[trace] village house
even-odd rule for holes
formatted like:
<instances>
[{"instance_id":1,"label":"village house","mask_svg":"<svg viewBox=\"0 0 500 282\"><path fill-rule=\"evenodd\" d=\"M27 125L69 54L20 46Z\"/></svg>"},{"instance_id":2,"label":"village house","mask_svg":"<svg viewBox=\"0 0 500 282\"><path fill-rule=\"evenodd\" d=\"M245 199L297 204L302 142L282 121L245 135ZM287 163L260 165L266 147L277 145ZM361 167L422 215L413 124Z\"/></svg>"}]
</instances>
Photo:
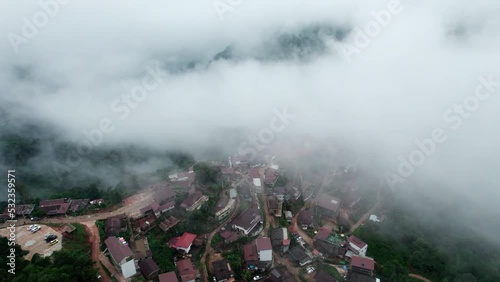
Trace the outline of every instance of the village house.
<instances>
[{"instance_id":1,"label":"village house","mask_svg":"<svg viewBox=\"0 0 500 282\"><path fill-rule=\"evenodd\" d=\"M231 198L230 199L228 195L223 195L219 200L216 205L213 211L215 215L215 216L218 220L222 220L226 218L233 210L235 206L235 200Z\"/></svg>"},{"instance_id":2,"label":"village house","mask_svg":"<svg viewBox=\"0 0 500 282\"><path fill-rule=\"evenodd\" d=\"M298 265L302 267L303 266L312 262L312 258L306 253L302 247L296 246L292 248L291 248L288 253L293 260L297 262Z\"/></svg>"},{"instance_id":3,"label":"village house","mask_svg":"<svg viewBox=\"0 0 500 282\"><path fill-rule=\"evenodd\" d=\"M291 243L287 228L281 227L277 228L275 228L271 230L271 241L273 249L278 252L283 253L287 252L289 248Z\"/></svg>"},{"instance_id":4,"label":"village house","mask_svg":"<svg viewBox=\"0 0 500 282\"><path fill-rule=\"evenodd\" d=\"M146 236L142 238L130 242L130 247L134 254L134 259L138 261L149 257L152 257L152 252L149 247L149 244Z\"/></svg>"},{"instance_id":5,"label":"village house","mask_svg":"<svg viewBox=\"0 0 500 282\"><path fill-rule=\"evenodd\" d=\"M184 232L181 236L170 239L168 243L170 247L182 252L187 253L189 253L190 250L194 240L198 237L194 234L188 233L189 232Z\"/></svg>"},{"instance_id":6,"label":"village house","mask_svg":"<svg viewBox=\"0 0 500 282\"><path fill-rule=\"evenodd\" d=\"M196 281L196 279L200 277L200 275L199 270L193 267L192 260L189 258L185 259L179 260L176 262L176 266L181 278L181 282L192 282Z\"/></svg>"},{"instance_id":7,"label":"village house","mask_svg":"<svg viewBox=\"0 0 500 282\"><path fill-rule=\"evenodd\" d=\"M86 208L89 204L89 199L72 199L74 200L70 200L70 204L68 208L68 212L71 213L75 213L79 210Z\"/></svg>"},{"instance_id":8,"label":"village house","mask_svg":"<svg viewBox=\"0 0 500 282\"><path fill-rule=\"evenodd\" d=\"M140 261L139 262L138 264L140 268L141 272L145 278L149 280L157 277L160 271L160 267L157 265L153 259L149 257Z\"/></svg>"},{"instance_id":9,"label":"village house","mask_svg":"<svg viewBox=\"0 0 500 282\"><path fill-rule=\"evenodd\" d=\"M169 272L161 274L158 276L159 282L179 282L179 281L175 272L176 271L172 271L170 272Z\"/></svg>"},{"instance_id":10,"label":"village house","mask_svg":"<svg viewBox=\"0 0 500 282\"><path fill-rule=\"evenodd\" d=\"M274 187L279 177L275 169L269 168L265 170L264 177L264 183L265 185L270 187Z\"/></svg>"},{"instance_id":11,"label":"village house","mask_svg":"<svg viewBox=\"0 0 500 282\"><path fill-rule=\"evenodd\" d=\"M69 208L70 204L70 200L66 198L64 199L40 200L39 204L39 208L45 211L48 216L50 216L65 215L67 212Z\"/></svg>"},{"instance_id":12,"label":"village house","mask_svg":"<svg viewBox=\"0 0 500 282\"><path fill-rule=\"evenodd\" d=\"M299 211L297 218L297 224L304 230L308 229L309 228L313 228L314 226L314 218L313 211L310 209L306 209Z\"/></svg>"},{"instance_id":13,"label":"village house","mask_svg":"<svg viewBox=\"0 0 500 282\"><path fill-rule=\"evenodd\" d=\"M338 217L340 209L340 200L334 197L327 194L323 194L325 195L322 195L318 202L316 206L316 212L321 215L325 217L329 217L330 218L335 219Z\"/></svg>"},{"instance_id":14,"label":"village house","mask_svg":"<svg viewBox=\"0 0 500 282\"><path fill-rule=\"evenodd\" d=\"M213 268L213 272L215 276L217 282L224 282L229 280L234 277L234 271L232 270L228 261L224 259L216 261L215 260L212 264Z\"/></svg>"},{"instance_id":15,"label":"village house","mask_svg":"<svg viewBox=\"0 0 500 282\"><path fill-rule=\"evenodd\" d=\"M243 258L246 266L248 270L257 270L259 267L259 259L257 249L255 244L251 243L243 246Z\"/></svg>"},{"instance_id":16,"label":"village house","mask_svg":"<svg viewBox=\"0 0 500 282\"><path fill-rule=\"evenodd\" d=\"M354 255L351 260L349 267L348 275L348 281L371 281L375 282L377 278L373 278L375 266L375 261L371 258L366 257L362 257Z\"/></svg>"},{"instance_id":17,"label":"village house","mask_svg":"<svg viewBox=\"0 0 500 282\"><path fill-rule=\"evenodd\" d=\"M332 230L326 227L321 227L315 237L315 239L318 239L325 240L331 235L332 231Z\"/></svg>"},{"instance_id":18,"label":"village house","mask_svg":"<svg viewBox=\"0 0 500 282\"><path fill-rule=\"evenodd\" d=\"M125 215L121 214L123 215L119 215L107 218L104 225L104 230L107 236L116 236L120 233L125 231L126 230L126 226L127 224Z\"/></svg>"},{"instance_id":19,"label":"village house","mask_svg":"<svg viewBox=\"0 0 500 282\"><path fill-rule=\"evenodd\" d=\"M273 260L273 253L272 246L270 238L266 237L260 237L262 238L257 238L255 242L258 254L259 260L259 261L264 262L269 262Z\"/></svg>"},{"instance_id":20,"label":"village house","mask_svg":"<svg viewBox=\"0 0 500 282\"><path fill-rule=\"evenodd\" d=\"M201 205L207 201L208 201L208 197L204 195L200 192L198 191L194 191L196 192L191 193L182 203L180 206L190 212L201 207Z\"/></svg>"},{"instance_id":21,"label":"village house","mask_svg":"<svg viewBox=\"0 0 500 282\"><path fill-rule=\"evenodd\" d=\"M164 220L159 224L159 228L163 231L166 232L173 227L179 223L181 221L176 218L172 216L170 216Z\"/></svg>"},{"instance_id":22,"label":"village house","mask_svg":"<svg viewBox=\"0 0 500 282\"><path fill-rule=\"evenodd\" d=\"M261 223L261 212L259 209L253 208L248 208L244 211L237 217L233 220L232 225L233 229L239 230L241 231L246 235L248 235L251 231L253 229L257 226L257 224Z\"/></svg>"},{"instance_id":23,"label":"village house","mask_svg":"<svg viewBox=\"0 0 500 282\"><path fill-rule=\"evenodd\" d=\"M225 231L221 231L220 234L226 244L232 243L238 239L238 235L234 232L227 230L223 230Z\"/></svg>"},{"instance_id":24,"label":"village house","mask_svg":"<svg viewBox=\"0 0 500 282\"><path fill-rule=\"evenodd\" d=\"M105 242L106 248L105 252L109 252L111 261L115 266L123 275L126 279L136 274L136 269L133 254L127 243L123 240L119 240L117 237L111 236L106 239Z\"/></svg>"},{"instance_id":25,"label":"village house","mask_svg":"<svg viewBox=\"0 0 500 282\"><path fill-rule=\"evenodd\" d=\"M24 216L26 217L30 215L33 211L35 207L35 205L26 204L24 205L16 205L14 210L13 213L17 216ZM6 207L4 211L4 213L7 217L7 219L11 219L10 218L8 215L10 214L9 210L13 210Z\"/></svg>"},{"instance_id":26,"label":"village house","mask_svg":"<svg viewBox=\"0 0 500 282\"><path fill-rule=\"evenodd\" d=\"M368 244L367 244L356 236L353 235L348 238L349 245L349 249L354 253L362 257L366 256L367 248L368 248Z\"/></svg>"},{"instance_id":27,"label":"village house","mask_svg":"<svg viewBox=\"0 0 500 282\"><path fill-rule=\"evenodd\" d=\"M238 156L233 156L229 157L229 167L232 168L239 169L244 168L248 168L250 163L250 161L248 157L244 155L236 155Z\"/></svg>"}]
</instances>

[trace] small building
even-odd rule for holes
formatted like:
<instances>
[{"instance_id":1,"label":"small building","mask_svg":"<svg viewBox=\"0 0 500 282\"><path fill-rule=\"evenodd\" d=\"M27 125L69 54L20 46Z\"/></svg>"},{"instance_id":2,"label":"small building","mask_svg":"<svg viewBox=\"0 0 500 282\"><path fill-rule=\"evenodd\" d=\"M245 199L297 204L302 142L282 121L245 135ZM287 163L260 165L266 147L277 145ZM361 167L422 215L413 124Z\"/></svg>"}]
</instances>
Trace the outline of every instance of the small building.
<instances>
[{"instance_id":1,"label":"small building","mask_svg":"<svg viewBox=\"0 0 500 282\"><path fill-rule=\"evenodd\" d=\"M331 235L332 231L332 230L326 227L321 227L315 237L315 239L320 239L325 240Z\"/></svg>"},{"instance_id":2,"label":"small building","mask_svg":"<svg viewBox=\"0 0 500 282\"><path fill-rule=\"evenodd\" d=\"M312 262L312 258L300 247L298 246L294 246L296 247L291 248L288 253L290 254L291 258L295 260L300 267L301 265L301 267Z\"/></svg>"},{"instance_id":3,"label":"small building","mask_svg":"<svg viewBox=\"0 0 500 282\"><path fill-rule=\"evenodd\" d=\"M105 244L107 248L104 252L108 251L110 255L110 259L117 269L122 273L125 278L128 278L136 274L136 270L135 263L132 251L125 242L118 239L117 237L112 236L105 239Z\"/></svg>"},{"instance_id":4,"label":"small building","mask_svg":"<svg viewBox=\"0 0 500 282\"><path fill-rule=\"evenodd\" d=\"M198 191L194 191L196 192L191 193L182 203L180 206L190 212L201 207L201 205L207 201L208 201L208 197L204 195L200 192Z\"/></svg>"},{"instance_id":5,"label":"small building","mask_svg":"<svg viewBox=\"0 0 500 282\"><path fill-rule=\"evenodd\" d=\"M318 202L316 206L316 209L319 214L323 216L328 217L335 219L338 217L340 209L340 201L339 199L329 195L325 194L326 195L322 195Z\"/></svg>"},{"instance_id":6,"label":"small building","mask_svg":"<svg viewBox=\"0 0 500 282\"><path fill-rule=\"evenodd\" d=\"M224 282L234 277L234 271L232 270L228 261L224 259L218 261L214 261L212 265L213 267L213 272L215 276L217 282Z\"/></svg>"},{"instance_id":7,"label":"small building","mask_svg":"<svg viewBox=\"0 0 500 282\"><path fill-rule=\"evenodd\" d=\"M237 217L233 220L232 225L234 229L242 231L245 235L248 235L254 227L255 228L261 221L261 212L259 209L253 208L248 208L244 211Z\"/></svg>"},{"instance_id":8,"label":"small building","mask_svg":"<svg viewBox=\"0 0 500 282\"><path fill-rule=\"evenodd\" d=\"M374 271L375 267L375 261L371 258L367 257L363 257L355 255L353 255L350 262L349 271L364 274L371 276L373 276Z\"/></svg>"},{"instance_id":9,"label":"small building","mask_svg":"<svg viewBox=\"0 0 500 282\"><path fill-rule=\"evenodd\" d=\"M257 250L256 245L252 243L253 244L248 244L243 246L243 257L246 267L250 270L254 270L258 269L259 263L259 259Z\"/></svg>"},{"instance_id":10,"label":"small building","mask_svg":"<svg viewBox=\"0 0 500 282\"><path fill-rule=\"evenodd\" d=\"M223 238L225 243L228 244L233 242L237 240L238 238L237 234L234 232L227 230L223 230L225 231L220 232L221 237Z\"/></svg>"},{"instance_id":11,"label":"small building","mask_svg":"<svg viewBox=\"0 0 500 282\"><path fill-rule=\"evenodd\" d=\"M200 275L199 270L193 267L192 260L189 258L181 260L180 260L176 262L176 266L181 278L181 282L192 282L196 281L196 279L200 277Z\"/></svg>"},{"instance_id":12,"label":"small building","mask_svg":"<svg viewBox=\"0 0 500 282\"><path fill-rule=\"evenodd\" d=\"M262 261L266 262L268 261L272 261L273 257L271 240L267 237L256 238L256 247L258 252L259 260Z\"/></svg>"},{"instance_id":13,"label":"small building","mask_svg":"<svg viewBox=\"0 0 500 282\"><path fill-rule=\"evenodd\" d=\"M367 244L356 236L353 235L348 238L349 245L349 249L355 253L356 254L362 257L366 256L367 248L368 248L368 244Z\"/></svg>"},{"instance_id":14,"label":"small building","mask_svg":"<svg viewBox=\"0 0 500 282\"><path fill-rule=\"evenodd\" d=\"M116 216L110 217L105 220L104 229L105 232L107 236L116 236L120 233L125 231L127 228L127 224L126 220L125 215L120 215Z\"/></svg>"},{"instance_id":15,"label":"small building","mask_svg":"<svg viewBox=\"0 0 500 282\"><path fill-rule=\"evenodd\" d=\"M79 210L86 208L89 204L89 199L72 199L68 208L68 212L70 213L74 213L78 211Z\"/></svg>"},{"instance_id":16,"label":"small building","mask_svg":"<svg viewBox=\"0 0 500 282\"><path fill-rule=\"evenodd\" d=\"M35 207L35 205L26 204L24 205L16 205L14 210L14 214L17 216L24 216L26 217L30 215L33 211ZM12 209L9 209L7 206L4 211L5 214L8 215L12 213L8 211L12 211ZM8 217L7 220L11 218L9 217Z\"/></svg>"},{"instance_id":17,"label":"small building","mask_svg":"<svg viewBox=\"0 0 500 282\"><path fill-rule=\"evenodd\" d=\"M149 244L146 236L137 240L133 241L130 242L130 247L134 254L134 259L139 260L146 259L144 258L152 257L152 252L149 247Z\"/></svg>"},{"instance_id":18,"label":"small building","mask_svg":"<svg viewBox=\"0 0 500 282\"><path fill-rule=\"evenodd\" d=\"M271 243L274 250L278 252L284 253L288 251L291 242L289 237L287 228L282 227L280 228L275 228L271 230Z\"/></svg>"},{"instance_id":19,"label":"small building","mask_svg":"<svg viewBox=\"0 0 500 282\"><path fill-rule=\"evenodd\" d=\"M285 197L285 187L279 186L281 187L274 187L272 192L274 196L279 201L284 201Z\"/></svg>"},{"instance_id":20,"label":"small building","mask_svg":"<svg viewBox=\"0 0 500 282\"><path fill-rule=\"evenodd\" d=\"M175 272L176 271L172 271L170 272L161 274L158 276L159 282L179 282L179 281Z\"/></svg>"},{"instance_id":21,"label":"small building","mask_svg":"<svg viewBox=\"0 0 500 282\"><path fill-rule=\"evenodd\" d=\"M42 200L41 200L39 204L39 208L45 211L48 216L50 216L65 215L68 211L70 204L70 200L66 198L64 199Z\"/></svg>"},{"instance_id":22,"label":"small building","mask_svg":"<svg viewBox=\"0 0 500 282\"><path fill-rule=\"evenodd\" d=\"M346 253L347 249L340 245L334 244L333 243L326 240L316 239L313 244L315 249L319 252L325 257L334 257L342 259L346 256Z\"/></svg>"},{"instance_id":23,"label":"small building","mask_svg":"<svg viewBox=\"0 0 500 282\"><path fill-rule=\"evenodd\" d=\"M140 268L141 272L146 279L152 279L157 277L160 271L159 267L152 258L149 257L140 261L138 264Z\"/></svg>"},{"instance_id":24,"label":"small building","mask_svg":"<svg viewBox=\"0 0 500 282\"><path fill-rule=\"evenodd\" d=\"M277 175L276 170L275 170L271 168L267 168L264 174L264 183L265 185L270 187L274 187L279 177L279 175Z\"/></svg>"},{"instance_id":25,"label":"small building","mask_svg":"<svg viewBox=\"0 0 500 282\"><path fill-rule=\"evenodd\" d=\"M196 239L197 235L186 232L184 232L181 236L170 239L168 243L170 247L182 252L187 253L189 253L190 250L194 240Z\"/></svg>"},{"instance_id":26,"label":"small building","mask_svg":"<svg viewBox=\"0 0 500 282\"><path fill-rule=\"evenodd\" d=\"M222 220L228 217L229 215L233 210L235 206L235 200L230 198L226 195L223 195L217 203L214 209L214 212L215 216L218 220Z\"/></svg>"},{"instance_id":27,"label":"small building","mask_svg":"<svg viewBox=\"0 0 500 282\"><path fill-rule=\"evenodd\" d=\"M268 208L271 214L272 214L276 217L277 217L281 218L282 214L282 207L283 203L282 201L278 201L274 198L273 197L269 197L267 200L268 204Z\"/></svg>"},{"instance_id":28,"label":"small building","mask_svg":"<svg viewBox=\"0 0 500 282\"><path fill-rule=\"evenodd\" d=\"M314 217L313 213L311 209L305 209L300 211L297 217L297 222L300 227L305 230L309 228L313 228L314 226Z\"/></svg>"},{"instance_id":29,"label":"small building","mask_svg":"<svg viewBox=\"0 0 500 282\"><path fill-rule=\"evenodd\" d=\"M164 220L159 224L159 228L163 231L166 232L173 227L179 223L181 221L176 218L172 216L170 216Z\"/></svg>"}]
</instances>

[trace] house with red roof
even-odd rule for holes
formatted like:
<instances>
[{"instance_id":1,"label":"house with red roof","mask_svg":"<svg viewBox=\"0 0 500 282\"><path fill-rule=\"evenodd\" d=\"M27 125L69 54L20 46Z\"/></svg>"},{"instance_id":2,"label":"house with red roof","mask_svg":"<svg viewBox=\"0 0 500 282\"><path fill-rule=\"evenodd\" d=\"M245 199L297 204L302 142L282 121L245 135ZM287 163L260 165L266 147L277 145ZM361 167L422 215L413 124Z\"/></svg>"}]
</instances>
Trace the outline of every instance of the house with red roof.
<instances>
[{"instance_id":1,"label":"house with red roof","mask_svg":"<svg viewBox=\"0 0 500 282\"><path fill-rule=\"evenodd\" d=\"M168 243L171 248L174 248L178 250L178 251L182 251L188 254L190 250L194 240L196 239L197 235L186 232L184 232L181 236L170 239Z\"/></svg>"},{"instance_id":2,"label":"house with red roof","mask_svg":"<svg viewBox=\"0 0 500 282\"><path fill-rule=\"evenodd\" d=\"M352 256L349 268L349 271L369 276L373 276L375 267L375 261L371 258L367 257L363 257L354 255L355 256Z\"/></svg>"},{"instance_id":3,"label":"house with red roof","mask_svg":"<svg viewBox=\"0 0 500 282\"><path fill-rule=\"evenodd\" d=\"M368 246L368 244L363 241L355 236L353 235L348 238L349 245L349 249L359 256L364 257L366 254Z\"/></svg>"}]
</instances>

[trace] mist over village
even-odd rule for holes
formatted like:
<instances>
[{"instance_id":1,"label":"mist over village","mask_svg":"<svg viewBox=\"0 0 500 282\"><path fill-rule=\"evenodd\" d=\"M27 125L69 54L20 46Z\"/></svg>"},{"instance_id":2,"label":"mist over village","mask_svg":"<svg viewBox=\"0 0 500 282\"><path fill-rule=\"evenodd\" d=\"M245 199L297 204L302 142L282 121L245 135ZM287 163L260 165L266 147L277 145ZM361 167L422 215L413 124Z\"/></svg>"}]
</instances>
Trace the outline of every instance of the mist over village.
<instances>
[{"instance_id":1,"label":"mist over village","mask_svg":"<svg viewBox=\"0 0 500 282\"><path fill-rule=\"evenodd\" d=\"M0 281L27 282L151 281L158 282L194 281L447 282L500 282L500 175L498 170L500 109L500 4L496 1L325 0L317 1L216 0L212 1L96 1L38 0L0 2L0 175Z\"/></svg>"}]
</instances>

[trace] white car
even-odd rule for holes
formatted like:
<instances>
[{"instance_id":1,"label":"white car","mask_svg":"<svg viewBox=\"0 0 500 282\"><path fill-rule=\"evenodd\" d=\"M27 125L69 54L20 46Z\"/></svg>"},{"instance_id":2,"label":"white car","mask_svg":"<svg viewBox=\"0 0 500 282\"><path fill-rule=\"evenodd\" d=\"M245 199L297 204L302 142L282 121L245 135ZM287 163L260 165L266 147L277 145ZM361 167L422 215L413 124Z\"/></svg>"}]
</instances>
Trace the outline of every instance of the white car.
<instances>
[{"instance_id":1,"label":"white car","mask_svg":"<svg viewBox=\"0 0 500 282\"><path fill-rule=\"evenodd\" d=\"M315 268L311 266L307 268L307 274L309 274L315 271Z\"/></svg>"},{"instance_id":2,"label":"white car","mask_svg":"<svg viewBox=\"0 0 500 282\"><path fill-rule=\"evenodd\" d=\"M36 225L31 225L26 229L29 231L31 231L35 226Z\"/></svg>"},{"instance_id":3,"label":"white car","mask_svg":"<svg viewBox=\"0 0 500 282\"><path fill-rule=\"evenodd\" d=\"M256 276L252 278L254 279L252 280L256 281L261 279L263 278L259 275Z\"/></svg>"}]
</instances>

